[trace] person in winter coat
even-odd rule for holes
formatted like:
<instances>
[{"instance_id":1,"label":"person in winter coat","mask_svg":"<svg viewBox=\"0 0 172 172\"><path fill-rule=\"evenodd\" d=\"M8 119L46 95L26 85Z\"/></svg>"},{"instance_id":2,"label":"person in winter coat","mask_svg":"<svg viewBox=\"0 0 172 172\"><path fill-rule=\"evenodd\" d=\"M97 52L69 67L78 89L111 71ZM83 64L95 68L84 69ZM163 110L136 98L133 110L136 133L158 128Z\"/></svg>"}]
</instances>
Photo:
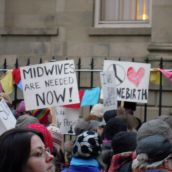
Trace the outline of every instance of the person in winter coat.
<instances>
[{"instance_id":1,"label":"person in winter coat","mask_svg":"<svg viewBox=\"0 0 172 172\"><path fill-rule=\"evenodd\" d=\"M63 168L65 161L64 153L63 153L62 149L63 139L63 135L60 130L60 129L55 126L52 125L47 127L48 130L51 134L53 142L53 150L52 154L54 155L55 166L56 168L56 172L60 172Z\"/></svg>"},{"instance_id":2,"label":"person in winter coat","mask_svg":"<svg viewBox=\"0 0 172 172\"><path fill-rule=\"evenodd\" d=\"M121 131L127 131L127 126L126 122L125 122L121 119L114 117L115 118L111 118L107 123L104 129L103 136L103 143L102 148L103 150L107 149L111 149L111 142L114 135Z\"/></svg>"},{"instance_id":3,"label":"person in winter coat","mask_svg":"<svg viewBox=\"0 0 172 172\"><path fill-rule=\"evenodd\" d=\"M136 142L136 133L134 132L130 132L122 131L113 136L112 143L113 155L111 161L111 163L109 169L106 171L111 172L132 172L132 168L131 167L133 159L136 157L135 151L137 143Z\"/></svg>"},{"instance_id":4,"label":"person in winter coat","mask_svg":"<svg viewBox=\"0 0 172 172\"><path fill-rule=\"evenodd\" d=\"M53 162L54 157L53 156L45 146L44 138L42 134L39 132L31 129L21 128L14 128L3 133L0 137L0 171L3 172L55 172L55 168Z\"/></svg>"},{"instance_id":5,"label":"person in winter coat","mask_svg":"<svg viewBox=\"0 0 172 172\"><path fill-rule=\"evenodd\" d=\"M168 139L161 135L151 135L153 136L148 136L140 140L139 141L137 145L136 151L137 153L137 158L133 161L132 166L133 172L172 172L172 145Z\"/></svg>"},{"instance_id":6,"label":"person in winter coat","mask_svg":"<svg viewBox=\"0 0 172 172\"><path fill-rule=\"evenodd\" d=\"M169 118L160 117L159 118L153 119L142 124L137 133L137 146L136 150L137 154L137 158L133 161L132 168L133 168L133 172L162 172L172 171L170 166L171 162L171 155L172 135L172 130L170 126L170 120L167 119Z\"/></svg>"},{"instance_id":7,"label":"person in winter coat","mask_svg":"<svg viewBox=\"0 0 172 172\"><path fill-rule=\"evenodd\" d=\"M93 131L86 131L77 136L77 137L74 144L72 153L72 157L69 168L63 170L62 172L99 172L101 171L99 163L97 159L97 158L101 152L101 140L97 133Z\"/></svg>"}]
</instances>

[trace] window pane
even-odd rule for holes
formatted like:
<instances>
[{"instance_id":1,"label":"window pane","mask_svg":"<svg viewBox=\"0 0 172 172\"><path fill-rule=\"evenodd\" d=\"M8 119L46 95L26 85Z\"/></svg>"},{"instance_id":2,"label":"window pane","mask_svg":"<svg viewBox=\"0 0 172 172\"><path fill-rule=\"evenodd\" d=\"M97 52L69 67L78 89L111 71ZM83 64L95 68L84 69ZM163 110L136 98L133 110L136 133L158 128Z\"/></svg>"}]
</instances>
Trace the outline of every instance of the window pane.
<instances>
[{"instance_id":1,"label":"window pane","mask_svg":"<svg viewBox=\"0 0 172 172\"><path fill-rule=\"evenodd\" d=\"M150 15L150 0L137 0L137 16L136 20L148 20Z\"/></svg>"},{"instance_id":2,"label":"window pane","mask_svg":"<svg viewBox=\"0 0 172 172\"><path fill-rule=\"evenodd\" d=\"M140 21L147 21L149 20L150 12L150 0L101 0L100 17L101 21Z\"/></svg>"}]
</instances>

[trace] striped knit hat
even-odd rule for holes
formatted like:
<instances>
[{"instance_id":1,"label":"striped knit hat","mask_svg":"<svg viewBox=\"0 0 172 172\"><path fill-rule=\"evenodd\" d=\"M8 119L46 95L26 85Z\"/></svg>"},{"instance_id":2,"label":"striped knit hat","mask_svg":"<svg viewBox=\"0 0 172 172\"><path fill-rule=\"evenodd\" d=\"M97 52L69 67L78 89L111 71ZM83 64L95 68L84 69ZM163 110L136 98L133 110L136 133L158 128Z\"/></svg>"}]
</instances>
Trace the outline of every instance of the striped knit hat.
<instances>
[{"instance_id":1,"label":"striped knit hat","mask_svg":"<svg viewBox=\"0 0 172 172\"><path fill-rule=\"evenodd\" d=\"M49 122L48 116L50 113L50 109L46 108L44 109L37 109L33 111L32 110L32 115L37 118L40 122L41 123L46 125L50 123Z\"/></svg>"}]
</instances>

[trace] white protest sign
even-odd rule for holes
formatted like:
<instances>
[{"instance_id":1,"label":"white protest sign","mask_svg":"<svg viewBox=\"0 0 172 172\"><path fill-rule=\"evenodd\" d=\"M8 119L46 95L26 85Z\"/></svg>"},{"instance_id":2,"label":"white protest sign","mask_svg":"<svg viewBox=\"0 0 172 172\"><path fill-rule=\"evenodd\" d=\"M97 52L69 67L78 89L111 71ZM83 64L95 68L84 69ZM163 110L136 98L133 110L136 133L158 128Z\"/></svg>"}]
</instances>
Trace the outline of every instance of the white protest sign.
<instances>
[{"instance_id":1,"label":"white protest sign","mask_svg":"<svg viewBox=\"0 0 172 172\"><path fill-rule=\"evenodd\" d=\"M102 88L103 96L104 111L107 111L117 109L117 98L116 89L114 73L111 71L109 72L100 72L100 76Z\"/></svg>"},{"instance_id":2,"label":"white protest sign","mask_svg":"<svg viewBox=\"0 0 172 172\"><path fill-rule=\"evenodd\" d=\"M74 135L74 128L78 119L79 119L80 114L80 110L79 109L67 108L60 107L56 107L57 121L57 125L60 129L60 130L63 134L67 134L71 129L73 133Z\"/></svg>"},{"instance_id":3,"label":"white protest sign","mask_svg":"<svg viewBox=\"0 0 172 172\"><path fill-rule=\"evenodd\" d=\"M47 63L28 66L22 67L20 68L23 88L24 98L25 103L26 107L26 110L40 109L48 107L54 107L56 106L70 104L79 103L78 89L77 84L74 61L72 60L67 60L65 61L60 61Z\"/></svg>"},{"instance_id":4,"label":"white protest sign","mask_svg":"<svg viewBox=\"0 0 172 172\"><path fill-rule=\"evenodd\" d=\"M134 102L147 103L148 97L149 80L150 74L150 64L142 63L129 62L115 61L109 60L105 60L104 63L104 71L113 71L115 76L115 82L117 89L117 100L123 101Z\"/></svg>"},{"instance_id":5,"label":"white protest sign","mask_svg":"<svg viewBox=\"0 0 172 172\"><path fill-rule=\"evenodd\" d=\"M4 99L3 98L0 102L0 134L4 133L5 131L15 127L16 123L16 120L13 114L10 109L6 103Z\"/></svg>"}]
</instances>

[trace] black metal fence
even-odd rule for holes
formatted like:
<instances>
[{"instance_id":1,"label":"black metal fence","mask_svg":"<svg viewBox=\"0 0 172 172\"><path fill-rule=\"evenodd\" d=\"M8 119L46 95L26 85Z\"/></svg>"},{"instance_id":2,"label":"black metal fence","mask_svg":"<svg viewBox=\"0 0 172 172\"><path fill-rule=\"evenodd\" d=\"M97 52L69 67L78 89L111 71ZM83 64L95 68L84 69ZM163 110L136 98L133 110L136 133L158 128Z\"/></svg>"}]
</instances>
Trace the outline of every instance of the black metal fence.
<instances>
[{"instance_id":1,"label":"black metal fence","mask_svg":"<svg viewBox=\"0 0 172 172\"><path fill-rule=\"evenodd\" d=\"M82 68L81 62L82 58L78 58L77 64L75 60L75 62L78 82L78 88L81 89L88 89L94 87L95 83L95 76L97 80L97 73L98 73L103 70L101 69L96 69L95 66L96 62L96 58L91 58L91 60L89 66L86 68ZM155 60L149 59L148 58L143 62L147 63L151 63L153 68L159 68L163 69L164 67L166 68L168 67L169 69L172 65L172 60L166 60L162 58L158 59L153 59ZM154 88L155 87L151 88L150 86L149 90L152 91L156 90L157 91L159 95L159 99L158 108L159 110L158 115L160 116L162 112L162 95L164 91L167 91L172 92L172 89L165 90L163 86L162 78L162 74L160 72L160 84ZM16 106L19 100L18 95L18 91L17 86L15 86L14 93L13 101L13 105ZM88 76L89 74L89 86L88 84L86 85L82 84L84 83L82 76L83 76L83 73L87 73ZM147 109L149 105L150 104L145 104L141 106L144 106L144 121L147 121ZM1 68L4 73L5 69L9 69L9 65L7 63L7 59L4 59L4 62ZM18 68L19 66L19 61L17 58L13 67L10 68ZM25 65L30 65L30 58L28 58ZM41 57L39 60L38 58L38 63L42 63L43 61L43 59ZM59 60L54 57L53 56L51 61L54 61ZM122 60L119 58L114 58L114 60ZM133 57L131 61L136 62L134 58ZM107 60L109 58L103 58ZM66 60L69 58L65 58ZM103 65L103 61L102 59L102 63ZM138 105L136 104L135 104L136 106Z\"/></svg>"}]
</instances>

